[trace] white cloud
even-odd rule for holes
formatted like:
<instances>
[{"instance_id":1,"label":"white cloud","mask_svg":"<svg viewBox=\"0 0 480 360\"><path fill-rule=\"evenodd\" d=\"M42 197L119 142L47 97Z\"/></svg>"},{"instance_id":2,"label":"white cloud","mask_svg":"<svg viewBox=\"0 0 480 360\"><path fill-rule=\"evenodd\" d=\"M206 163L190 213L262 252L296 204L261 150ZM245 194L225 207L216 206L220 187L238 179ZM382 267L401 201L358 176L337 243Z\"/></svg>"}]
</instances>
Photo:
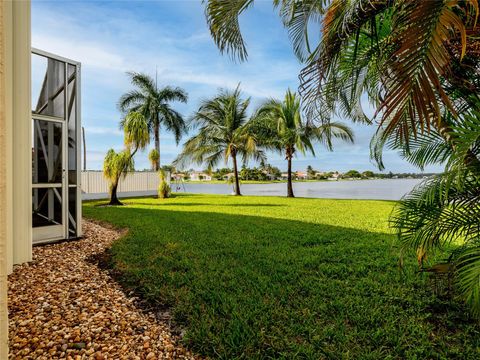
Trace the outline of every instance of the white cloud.
<instances>
[{"instance_id":1,"label":"white cloud","mask_svg":"<svg viewBox=\"0 0 480 360\"><path fill-rule=\"evenodd\" d=\"M32 42L34 46L40 49L64 55L73 60L78 61L85 65L94 67L109 71L114 70L125 72L129 68L124 57L101 44L96 42L87 40L77 41L73 41L69 38L63 38L57 34L53 35L34 32L32 35Z\"/></svg>"},{"instance_id":2,"label":"white cloud","mask_svg":"<svg viewBox=\"0 0 480 360\"><path fill-rule=\"evenodd\" d=\"M284 82L294 81L292 88L296 88L297 76L299 68L294 59L287 61L280 59L273 60L260 49L256 50L255 63L234 64L226 57L220 57L211 40L209 34L206 30L183 37L159 27L159 23L148 23L122 12L122 18L109 14L88 12L88 16L96 16L98 19L108 17L108 26L100 26L93 20L89 24L71 14L57 14L51 9L42 9L34 18L46 19L47 26L35 27L32 36L33 46L80 61L83 66L92 68L101 82L102 71L106 79L111 80L110 72L124 73L128 70L153 72L157 67L161 82L192 84L214 87L234 87L241 81L243 91L249 95L260 98L283 95L285 89ZM204 48L199 57L191 48L199 46ZM148 34L149 46L143 43ZM111 86L116 86L119 82L114 82ZM51 21L58 18L59 22Z\"/></svg>"}]
</instances>

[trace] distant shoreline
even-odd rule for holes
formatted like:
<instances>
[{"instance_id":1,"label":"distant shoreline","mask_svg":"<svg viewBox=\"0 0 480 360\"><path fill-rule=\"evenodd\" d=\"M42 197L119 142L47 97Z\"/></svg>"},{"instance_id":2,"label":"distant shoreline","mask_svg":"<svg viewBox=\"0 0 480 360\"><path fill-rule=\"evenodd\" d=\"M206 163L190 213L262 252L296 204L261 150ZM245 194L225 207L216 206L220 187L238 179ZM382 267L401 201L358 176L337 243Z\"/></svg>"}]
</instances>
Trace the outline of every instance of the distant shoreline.
<instances>
[{"instance_id":1,"label":"distant shoreline","mask_svg":"<svg viewBox=\"0 0 480 360\"><path fill-rule=\"evenodd\" d=\"M321 180L314 179L310 180L293 180L294 183L302 183L329 182L352 181L380 180L420 180L424 178L415 178L411 177L409 178L353 178L343 179L329 180L325 179ZM255 180L240 180L240 184L268 184L283 183L287 183L287 180L267 180L263 181ZM227 180L193 180L195 181L189 180L182 181L187 184L227 184ZM173 179L172 182L176 182Z\"/></svg>"}]
</instances>

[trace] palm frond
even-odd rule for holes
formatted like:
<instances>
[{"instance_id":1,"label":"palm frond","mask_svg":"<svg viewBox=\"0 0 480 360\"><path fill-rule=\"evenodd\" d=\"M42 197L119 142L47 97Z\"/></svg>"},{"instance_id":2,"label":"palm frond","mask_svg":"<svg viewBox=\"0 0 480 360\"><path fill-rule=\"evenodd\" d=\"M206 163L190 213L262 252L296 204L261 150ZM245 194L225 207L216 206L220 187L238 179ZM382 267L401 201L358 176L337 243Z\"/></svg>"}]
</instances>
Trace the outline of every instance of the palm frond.
<instances>
[{"instance_id":1,"label":"palm frond","mask_svg":"<svg viewBox=\"0 0 480 360\"><path fill-rule=\"evenodd\" d=\"M464 171L464 181L461 185L455 182L456 175L451 173L445 173L423 182L401 200L391 217L391 225L395 229L404 248L422 249L427 253L443 247L447 244L459 239L468 242L470 238L478 236L480 231L478 219L480 218L480 180L469 173Z\"/></svg>"},{"instance_id":2,"label":"palm frond","mask_svg":"<svg viewBox=\"0 0 480 360\"><path fill-rule=\"evenodd\" d=\"M343 141L353 143L354 141L354 135L352 130L346 125L342 123L338 122L330 122L327 124L323 124L319 126L312 129L312 131L316 139L324 145L328 150L332 151L333 147L332 141L334 138L339 139Z\"/></svg>"},{"instance_id":3,"label":"palm frond","mask_svg":"<svg viewBox=\"0 0 480 360\"><path fill-rule=\"evenodd\" d=\"M159 102L162 103L170 102L175 101L179 101L185 104L188 100L188 95L187 93L184 89L177 87L166 86L161 88L156 91L156 96Z\"/></svg>"},{"instance_id":4,"label":"palm frond","mask_svg":"<svg viewBox=\"0 0 480 360\"><path fill-rule=\"evenodd\" d=\"M456 283L460 296L476 316L480 316L480 247L478 243L471 247L468 247L462 251L455 263L456 265Z\"/></svg>"},{"instance_id":5,"label":"palm frond","mask_svg":"<svg viewBox=\"0 0 480 360\"><path fill-rule=\"evenodd\" d=\"M432 129L429 133L419 134L415 137L411 137L407 145L397 140L397 138L386 132L383 127L379 127L370 142L370 150L371 158L376 162L380 169L384 170L383 156L383 152L385 148L398 151L400 155L410 163L422 170L429 165L438 165L445 164L453 153L452 146L446 142L444 138L439 133Z\"/></svg>"},{"instance_id":6,"label":"palm frond","mask_svg":"<svg viewBox=\"0 0 480 360\"><path fill-rule=\"evenodd\" d=\"M466 42L465 38L465 25L455 10L457 6L456 2L432 1L413 1L402 3L394 20L392 36L397 42L395 50L392 55L393 61L386 63L382 71L384 75L383 85L385 89L384 100L377 111L381 113L381 124L385 126L385 132L396 132L400 134L399 141L408 143L411 131L415 134L429 131L442 115L442 107L446 107L451 113L455 112L452 102L447 96L441 85L440 77L449 71L450 63L449 54L445 45L449 39L454 37L457 30L462 35L462 42Z\"/></svg>"},{"instance_id":7,"label":"palm frond","mask_svg":"<svg viewBox=\"0 0 480 360\"><path fill-rule=\"evenodd\" d=\"M168 131L172 132L174 135L176 143L178 144L182 136L187 133L188 128L186 123L184 119L180 113L173 109L167 104L159 107L159 111L162 117L162 123Z\"/></svg>"},{"instance_id":8,"label":"palm frond","mask_svg":"<svg viewBox=\"0 0 480 360\"><path fill-rule=\"evenodd\" d=\"M353 43L354 54L357 54L358 45L360 38L360 33L365 27L369 26L376 15L383 13L389 7L389 0L379 1L364 0L350 1L334 0L330 2L325 14L322 19L322 37L321 42L316 51L312 54L306 67L300 73L301 80L300 93L305 102L307 113L309 117L316 117L318 106L318 101L329 102L324 97L330 93L324 90L330 86L336 86L332 80L327 81L329 76L335 77L336 68L343 49L352 43L351 37L355 36Z\"/></svg>"},{"instance_id":9,"label":"palm frond","mask_svg":"<svg viewBox=\"0 0 480 360\"><path fill-rule=\"evenodd\" d=\"M134 72L128 72L127 74L129 75L131 83L139 88L142 92L142 93L147 94L155 93L156 91L156 87L154 79L148 75L142 73Z\"/></svg>"},{"instance_id":10,"label":"palm frond","mask_svg":"<svg viewBox=\"0 0 480 360\"><path fill-rule=\"evenodd\" d=\"M206 0L205 14L210 31L215 43L222 53L227 52L234 59L238 59L242 61L246 60L248 55L245 43L241 33L239 22L239 16L253 4L253 0Z\"/></svg>"},{"instance_id":11,"label":"palm frond","mask_svg":"<svg viewBox=\"0 0 480 360\"><path fill-rule=\"evenodd\" d=\"M284 26L287 27L290 39L292 43L294 52L300 61L305 62L315 50L319 44L311 44L311 37L309 34L312 25L319 25L321 22L321 15L325 5L329 2L325 0L275 0L274 5L279 8L280 15L282 19ZM318 36L316 33L314 36Z\"/></svg>"},{"instance_id":12,"label":"palm frond","mask_svg":"<svg viewBox=\"0 0 480 360\"><path fill-rule=\"evenodd\" d=\"M122 113L126 113L130 111L138 111L138 108L142 106L146 99L145 95L141 92L137 90L132 90L122 95L119 100L118 104L118 108Z\"/></svg>"},{"instance_id":13,"label":"palm frond","mask_svg":"<svg viewBox=\"0 0 480 360\"><path fill-rule=\"evenodd\" d=\"M124 122L124 141L127 148L144 149L149 145L150 137L147 120L141 113L137 112L131 112L126 115Z\"/></svg>"}]
</instances>

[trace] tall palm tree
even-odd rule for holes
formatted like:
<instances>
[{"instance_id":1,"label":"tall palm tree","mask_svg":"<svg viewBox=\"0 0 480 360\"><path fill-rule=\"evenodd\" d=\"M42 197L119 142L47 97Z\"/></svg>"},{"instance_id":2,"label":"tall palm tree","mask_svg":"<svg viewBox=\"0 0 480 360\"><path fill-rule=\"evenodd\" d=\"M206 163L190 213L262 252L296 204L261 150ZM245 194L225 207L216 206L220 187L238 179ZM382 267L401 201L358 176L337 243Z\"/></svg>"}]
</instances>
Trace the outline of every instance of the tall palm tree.
<instances>
[{"instance_id":1,"label":"tall palm tree","mask_svg":"<svg viewBox=\"0 0 480 360\"><path fill-rule=\"evenodd\" d=\"M266 158L262 151L257 149L255 137L248 131L249 121L247 110L250 102L249 98L243 100L239 87L232 91L222 89L214 98L203 101L191 119L192 125L199 128L198 134L189 139L185 144L182 151L173 164L185 164L191 162L199 164L206 164L208 168L214 168L222 158L226 163L231 159L233 164L235 180L235 194L241 196L238 171L238 159L240 155L245 163L250 157L259 160Z\"/></svg>"},{"instance_id":2,"label":"tall palm tree","mask_svg":"<svg viewBox=\"0 0 480 360\"><path fill-rule=\"evenodd\" d=\"M295 153L299 151L304 154L308 150L315 156L313 145L315 141L321 142L328 150L332 150L333 145L332 142L333 138L338 138L345 141L353 142L353 134L349 127L341 123L333 122L316 126L307 123L302 117L300 101L299 97L294 93L288 90L283 101L273 99L268 101L257 110L254 121L251 126L251 131L258 134L260 145L264 146L265 148L275 150L283 154L288 163L287 194L288 197L294 197L292 182L292 160Z\"/></svg>"},{"instance_id":3,"label":"tall palm tree","mask_svg":"<svg viewBox=\"0 0 480 360\"><path fill-rule=\"evenodd\" d=\"M135 112L131 112L124 118L124 137L125 149L117 153L113 148L108 151L104 160L103 171L105 177L109 182L110 201L109 205L122 205L117 196L117 190L120 178L127 176L128 172L134 170L134 156L138 150L143 150L148 146L150 138L148 128L148 124L145 118L141 113Z\"/></svg>"},{"instance_id":4,"label":"tall palm tree","mask_svg":"<svg viewBox=\"0 0 480 360\"><path fill-rule=\"evenodd\" d=\"M169 103L175 101L186 103L188 99L187 93L182 88L166 86L158 89L156 81L149 76L145 74L133 72L128 73L132 84L137 88L122 95L118 104L119 109L125 114L132 111L142 113L148 121L149 130L155 141L155 150L160 154L160 129L163 125L168 131L173 132L175 139L178 144L183 134L186 133L186 124L180 113L173 109ZM154 171L160 170L160 156L159 156L154 165ZM121 122L122 128L125 122Z\"/></svg>"}]
</instances>

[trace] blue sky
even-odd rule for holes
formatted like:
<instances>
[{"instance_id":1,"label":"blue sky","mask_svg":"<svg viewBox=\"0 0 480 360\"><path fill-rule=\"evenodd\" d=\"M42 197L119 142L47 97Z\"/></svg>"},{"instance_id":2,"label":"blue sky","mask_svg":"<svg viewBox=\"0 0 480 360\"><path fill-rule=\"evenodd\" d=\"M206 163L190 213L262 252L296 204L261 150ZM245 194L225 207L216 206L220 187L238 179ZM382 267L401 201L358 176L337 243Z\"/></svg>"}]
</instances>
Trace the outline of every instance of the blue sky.
<instances>
[{"instance_id":1,"label":"blue sky","mask_svg":"<svg viewBox=\"0 0 480 360\"><path fill-rule=\"evenodd\" d=\"M214 44L209 34L200 0L124 1L48 1L32 0L32 46L82 62L82 121L86 131L87 151L87 167L91 169L101 169L104 155L109 148L120 150L123 146L123 134L118 128L120 116L116 106L119 97L131 88L125 72L129 71L146 72L153 76L157 67L159 84L181 86L189 93L189 104L174 104L175 108L187 117L196 109L200 100L215 94L220 87L234 88L240 81L244 95L252 97L252 110L265 99L271 97L281 98L287 88L298 89L298 74L301 66L293 54L288 37L270 1L257 1L254 7L241 18L242 29L248 46L249 60L245 63L235 63L227 56L222 56ZM377 170L369 158L369 141L375 129L371 126L351 125L355 132L356 140L354 145L337 143L334 152L328 152L319 146L315 149L317 157L298 155L294 162L294 169L303 170L310 164L316 169L345 171L350 169L367 170ZM161 138L161 164L169 164L181 150L181 144L187 137L177 146L171 134L162 131ZM399 172L418 171L394 153L386 153L385 160L387 171ZM285 170L287 164L279 154L269 154L269 162ZM149 168L146 152L136 156L136 169ZM426 170L439 171L439 167Z\"/></svg>"}]
</instances>

